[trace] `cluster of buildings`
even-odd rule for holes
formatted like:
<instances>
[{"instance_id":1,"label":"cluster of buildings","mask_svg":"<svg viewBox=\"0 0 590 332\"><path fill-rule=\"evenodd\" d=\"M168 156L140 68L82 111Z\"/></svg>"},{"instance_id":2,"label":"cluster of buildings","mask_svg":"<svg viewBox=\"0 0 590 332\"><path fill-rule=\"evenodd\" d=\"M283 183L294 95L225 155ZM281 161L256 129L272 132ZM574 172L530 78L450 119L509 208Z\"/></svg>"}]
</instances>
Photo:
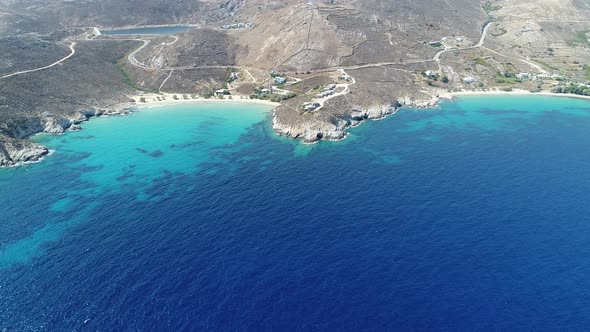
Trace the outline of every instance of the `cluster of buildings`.
<instances>
[{"instance_id":1,"label":"cluster of buildings","mask_svg":"<svg viewBox=\"0 0 590 332\"><path fill-rule=\"evenodd\" d=\"M231 72L230 75L230 80L233 81L239 79L240 75L240 73L238 72Z\"/></svg>"},{"instance_id":2,"label":"cluster of buildings","mask_svg":"<svg viewBox=\"0 0 590 332\"><path fill-rule=\"evenodd\" d=\"M463 78L463 82L467 84L472 84L477 82L478 80L477 78L468 76Z\"/></svg>"},{"instance_id":3,"label":"cluster of buildings","mask_svg":"<svg viewBox=\"0 0 590 332\"><path fill-rule=\"evenodd\" d=\"M255 27L255 24L253 23L235 23L233 24L227 25L223 25L221 28L224 30L236 29L247 28L251 28Z\"/></svg>"},{"instance_id":4,"label":"cluster of buildings","mask_svg":"<svg viewBox=\"0 0 590 332\"><path fill-rule=\"evenodd\" d=\"M516 73L516 77L521 80L530 80L534 81L537 79L548 79L559 80L563 78L559 75L540 74L522 73L518 73L517 75Z\"/></svg>"},{"instance_id":5,"label":"cluster of buildings","mask_svg":"<svg viewBox=\"0 0 590 332\"><path fill-rule=\"evenodd\" d=\"M318 102L307 102L303 104L303 109L306 111L311 111L315 110L321 106L322 105Z\"/></svg>"},{"instance_id":6,"label":"cluster of buildings","mask_svg":"<svg viewBox=\"0 0 590 332\"><path fill-rule=\"evenodd\" d=\"M274 83L277 84L282 84L286 83L287 79L283 77L279 76L275 76L277 77L274 77Z\"/></svg>"},{"instance_id":7,"label":"cluster of buildings","mask_svg":"<svg viewBox=\"0 0 590 332\"><path fill-rule=\"evenodd\" d=\"M230 92L228 90L224 89L217 89L219 90L215 90L215 92L214 92L216 96L219 96L230 95Z\"/></svg>"},{"instance_id":8,"label":"cluster of buildings","mask_svg":"<svg viewBox=\"0 0 590 332\"><path fill-rule=\"evenodd\" d=\"M331 84L322 90L322 92L315 95L316 98L324 98L333 94L336 87L336 85L335 84Z\"/></svg>"},{"instance_id":9,"label":"cluster of buildings","mask_svg":"<svg viewBox=\"0 0 590 332\"><path fill-rule=\"evenodd\" d=\"M523 73L511 74L512 75L521 81L528 80L532 81L536 81L538 79L545 79L560 80L563 78L562 77L558 75L540 74L533 74L525 72L521 72ZM462 81L467 84L472 84L478 82L477 78L470 76L466 76L468 77L464 77Z\"/></svg>"},{"instance_id":10,"label":"cluster of buildings","mask_svg":"<svg viewBox=\"0 0 590 332\"><path fill-rule=\"evenodd\" d=\"M352 81L352 77L346 74L343 74L339 76L339 79L347 81Z\"/></svg>"},{"instance_id":11,"label":"cluster of buildings","mask_svg":"<svg viewBox=\"0 0 590 332\"><path fill-rule=\"evenodd\" d=\"M424 72L424 75L429 78L436 78L438 75L438 73L432 70L428 70Z\"/></svg>"},{"instance_id":12,"label":"cluster of buildings","mask_svg":"<svg viewBox=\"0 0 590 332\"><path fill-rule=\"evenodd\" d=\"M458 38L455 38L455 42L461 43L464 42L464 38L460 37L456 37ZM449 38L448 37L444 37L440 40L443 42L445 42L449 41ZM432 42L435 43L437 42Z\"/></svg>"},{"instance_id":13,"label":"cluster of buildings","mask_svg":"<svg viewBox=\"0 0 590 332\"><path fill-rule=\"evenodd\" d=\"M324 98L334 94L335 90L337 86L336 84L331 84L326 87L319 93L315 95L315 98ZM302 106L303 110L308 111L308 112L313 111L321 107L323 105L319 102L315 102L311 101L313 102L307 102L302 104Z\"/></svg>"}]
</instances>

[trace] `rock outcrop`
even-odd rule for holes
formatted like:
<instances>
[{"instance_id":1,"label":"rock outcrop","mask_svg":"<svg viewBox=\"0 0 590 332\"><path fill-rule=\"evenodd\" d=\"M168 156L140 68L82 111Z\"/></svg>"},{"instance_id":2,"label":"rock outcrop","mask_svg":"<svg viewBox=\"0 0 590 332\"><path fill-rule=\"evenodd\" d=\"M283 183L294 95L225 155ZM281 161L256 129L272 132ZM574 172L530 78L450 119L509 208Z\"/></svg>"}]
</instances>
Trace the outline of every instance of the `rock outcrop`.
<instances>
[{"instance_id":1,"label":"rock outcrop","mask_svg":"<svg viewBox=\"0 0 590 332\"><path fill-rule=\"evenodd\" d=\"M299 139L306 143L315 143L321 140L340 140L345 138L348 134L346 129L360 125L364 120L374 120L381 119L396 112L399 108L404 107L427 108L436 106L439 102L439 98L435 96L427 100L414 100L409 97L404 97L388 105L375 106L364 109L354 109L351 111L346 110L335 115L327 116L320 112L315 114L312 112L300 114L284 108L284 106L279 106L274 110L273 119L273 128L277 134L287 136L295 139Z\"/></svg>"},{"instance_id":2,"label":"rock outcrop","mask_svg":"<svg viewBox=\"0 0 590 332\"><path fill-rule=\"evenodd\" d=\"M26 163L39 161L44 156L48 154L49 150L40 144L27 140L11 138L0 134L0 167L11 167Z\"/></svg>"},{"instance_id":3,"label":"rock outcrop","mask_svg":"<svg viewBox=\"0 0 590 332\"><path fill-rule=\"evenodd\" d=\"M300 121L294 122L282 121L275 111L273 118L273 128L277 134L282 135L301 140L306 143L314 143L320 140L340 140L345 138L347 134L344 129L350 125L347 121L342 120L338 120L334 122L312 121Z\"/></svg>"},{"instance_id":4,"label":"rock outcrop","mask_svg":"<svg viewBox=\"0 0 590 332\"><path fill-rule=\"evenodd\" d=\"M62 134L67 130L75 131L83 129L79 124L86 121L91 117L104 115L109 116L129 114L129 110L126 108L120 109L115 108L106 110L92 109L87 109L78 111L67 117L57 115L56 117L49 112L44 112L38 116L14 122L10 125L2 126L0 134L0 167L12 167L20 165L24 163L37 162L50 152L49 150L41 144L28 140L29 137L39 133Z\"/></svg>"}]
</instances>

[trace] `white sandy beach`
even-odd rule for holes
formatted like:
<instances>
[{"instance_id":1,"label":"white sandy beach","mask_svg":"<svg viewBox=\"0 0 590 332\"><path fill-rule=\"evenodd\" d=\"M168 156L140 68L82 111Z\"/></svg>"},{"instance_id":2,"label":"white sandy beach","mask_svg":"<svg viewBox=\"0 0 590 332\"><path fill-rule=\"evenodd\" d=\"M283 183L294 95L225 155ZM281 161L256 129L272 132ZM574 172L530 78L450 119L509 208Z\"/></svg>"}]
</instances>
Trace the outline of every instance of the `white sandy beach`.
<instances>
[{"instance_id":1,"label":"white sandy beach","mask_svg":"<svg viewBox=\"0 0 590 332\"><path fill-rule=\"evenodd\" d=\"M590 96L577 95L573 94L555 93L548 91L532 92L527 90L519 89L515 89L511 91L491 90L487 91L473 90L465 90L453 92L444 92L439 95L439 98L444 99L454 99L455 97L466 96L487 95L491 96L496 95L534 95L543 96L562 97L582 99L590 100Z\"/></svg>"},{"instance_id":2,"label":"white sandy beach","mask_svg":"<svg viewBox=\"0 0 590 332\"><path fill-rule=\"evenodd\" d=\"M195 104L200 103L241 103L260 104L275 107L281 104L273 102L267 100L251 99L247 96L235 95L229 96L225 96L221 99L215 96L208 98L198 97L194 99L186 93L187 99L183 98L183 94L161 93L144 93L131 96L129 97L135 101L136 106L141 107L159 106L177 104L187 104L191 103ZM145 98L145 102L140 102L141 98ZM178 99L173 99L175 95Z\"/></svg>"},{"instance_id":3,"label":"white sandy beach","mask_svg":"<svg viewBox=\"0 0 590 332\"><path fill-rule=\"evenodd\" d=\"M233 95L222 98L215 96L208 98L198 97L193 99L190 95L186 94L160 93L140 93L128 97L134 100L133 106L142 108L149 107L153 107L166 105L183 104L216 103L232 103L237 104L241 103L256 104L260 104L275 107L280 105L280 103L272 102L267 100L251 99L245 95ZM546 96L568 98L573 98L590 100L590 96L586 96L571 94L566 94L554 93L547 91L535 92L531 92L527 90L519 89L515 89L511 91L493 90L484 91L480 90L466 90L450 92L446 91L440 92L437 97L441 99L453 99L463 96L500 96L504 95L537 96ZM145 98L145 102L140 102L141 98ZM183 95L187 96L186 100ZM175 100L174 96L178 97Z\"/></svg>"}]
</instances>

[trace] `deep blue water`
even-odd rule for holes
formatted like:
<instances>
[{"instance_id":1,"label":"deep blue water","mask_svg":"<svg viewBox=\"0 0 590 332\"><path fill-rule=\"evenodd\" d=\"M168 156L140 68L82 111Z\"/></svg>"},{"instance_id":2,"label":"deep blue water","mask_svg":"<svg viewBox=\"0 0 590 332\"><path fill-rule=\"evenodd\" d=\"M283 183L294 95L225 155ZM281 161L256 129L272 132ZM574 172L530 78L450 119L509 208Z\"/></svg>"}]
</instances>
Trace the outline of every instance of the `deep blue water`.
<instances>
[{"instance_id":1,"label":"deep blue water","mask_svg":"<svg viewBox=\"0 0 590 332\"><path fill-rule=\"evenodd\" d=\"M468 97L433 110L404 110L382 121L369 122L354 130L347 140L307 146L273 135L266 110L257 106L185 106L172 110L145 110L128 117L92 120L83 131L62 136L37 138L57 152L41 163L0 172L0 330L197 330L264 331L271 330L364 331L402 330L586 330L590 322L590 103L578 99L539 97Z\"/></svg>"},{"instance_id":2,"label":"deep blue water","mask_svg":"<svg viewBox=\"0 0 590 332\"><path fill-rule=\"evenodd\" d=\"M164 35L175 34L193 29L193 26L163 26L159 27L145 27L124 29L100 30L101 34L108 35Z\"/></svg>"}]
</instances>

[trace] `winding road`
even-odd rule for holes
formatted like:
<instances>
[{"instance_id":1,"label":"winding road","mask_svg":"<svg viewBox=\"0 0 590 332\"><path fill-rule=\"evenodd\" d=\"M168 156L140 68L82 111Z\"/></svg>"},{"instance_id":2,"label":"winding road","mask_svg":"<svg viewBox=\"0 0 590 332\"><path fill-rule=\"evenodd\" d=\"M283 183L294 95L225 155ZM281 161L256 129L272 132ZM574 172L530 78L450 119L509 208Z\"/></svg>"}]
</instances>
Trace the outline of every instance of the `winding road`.
<instances>
[{"instance_id":1,"label":"winding road","mask_svg":"<svg viewBox=\"0 0 590 332\"><path fill-rule=\"evenodd\" d=\"M329 100L339 96L346 95L348 92L349 94L350 86L356 83L356 80L351 76L346 73L344 69L339 69L340 73L343 75L349 76L352 82L351 83L337 84L334 90L334 91L340 87L341 87L345 88L341 91L320 99L316 99L314 98L316 102L317 102L321 105L320 106L312 111L315 112L324 107L325 103Z\"/></svg>"},{"instance_id":2,"label":"winding road","mask_svg":"<svg viewBox=\"0 0 590 332\"><path fill-rule=\"evenodd\" d=\"M498 55L525 63L545 74L548 73L539 66L527 60L511 57L485 47L483 47L489 29L494 22L488 22L484 27L478 43L472 46L463 48L450 48L446 47L435 54L434 58L419 60L413 60L397 62L384 62L326 68L315 71L318 72L327 72L337 70L344 72L344 70L355 70L360 69L386 66L433 62L437 63L440 71L442 71L440 57L445 53L480 48ZM171 71L159 87L160 91L175 70L208 69L216 68L220 69L231 68L241 69L250 76L251 80L255 83L256 79L247 69L236 66L223 66L219 65L211 66L194 66L172 67L157 68L148 66L136 60L135 56L147 46L151 43L149 39L117 39L120 40L130 40L143 42L143 44L127 56L128 62L134 66L146 70ZM70 58L76 53L75 48L76 43L72 41L70 45L71 53L63 58L49 65L43 67L17 72L2 76L0 78L3 79L23 74L44 70L55 66ZM164 45L168 46L172 45L178 41L178 37L172 36L174 40ZM348 91L348 84L340 84L346 86L344 92ZM411 72L405 69L395 68L397 70ZM333 98L332 95L329 99Z\"/></svg>"},{"instance_id":3,"label":"winding road","mask_svg":"<svg viewBox=\"0 0 590 332\"><path fill-rule=\"evenodd\" d=\"M527 60L508 56L501 53L485 47L483 45L487 36L489 29L494 22L488 22L483 28L479 41L475 45L462 48L446 48L437 52L433 58L420 60L413 60L397 62L387 62L373 63L358 65L354 65L337 67L333 67L317 70L314 72L328 72L336 70L354 70L368 68L396 65L414 64L419 63L436 62L441 72L442 72L442 66L439 58L444 54L448 52L464 51L465 50L480 48L485 50L507 58L523 62L536 69L541 73L545 74L548 72L539 66ZM398 68L393 69L400 71L413 72L409 70Z\"/></svg>"},{"instance_id":4,"label":"winding road","mask_svg":"<svg viewBox=\"0 0 590 332\"><path fill-rule=\"evenodd\" d=\"M128 55L127 60L128 58L128 62L134 66L144 69L149 70L154 70L155 68L147 66L139 62L135 59L135 55L148 45L150 42L150 40L142 39L132 39L134 40L143 42L144 44Z\"/></svg>"},{"instance_id":5,"label":"winding road","mask_svg":"<svg viewBox=\"0 0 590 332\"><path fill-rule=\"evenodd\" d=\"M2 76L0 76L0 79L3 79L23 74L39 71L47 69L55 66L61 63L70 58L76 53L75 48L76 43L72 41L69 47L71 51L71 53L63 58L49 65L42 67L23 71L19 71L14 73Z\"/></svg>"},{"instance_id":6,"label":"winding road","mask_svg":"<svg viewBox=\"0 0 590 332\"><path fill-rule=\"evenodd\" d=\"M317 72L325 72L332 71L336 69L340 71L341 73L346 74L345 69L351 70L392 65L399 65L416 63L437 62L439 69L442 73L442 68L440 58L444 53L457 51L461 51L470 49L481 48L485 50L507 58L523 62L535 68L545 75L547 72L539 66L527 60L518 58L510 57L498 52L485 47L483 47L489 29L494 22L488 22L483 28L479 41L475 45L463 48L450 48L444 47L446 49L438 51L432 59L417 60L398 62L387 62L367 64L361 65L345 66L337 68L328 68L316 71ZM321 105L315 111L321 109L326 101L335 97L346 94L349 90L349 86L356 83L354 77L350 76L352 80L352 83L346 84L338 84L337 87L345 86L344 90L328 97L317 100ZM409 71L402 69L396 68L396 70L405 71ZM390 38L390 44L392 44Z\"/></svg>"},{"instance_id":7,"label":"winding road","mask_svg":"<svg viewBox=\"0 0 590 332\"><path fill-rule=\"evenodd\" d=\"M445 49L438 52L436 54L432 60L437 62L440 71L442 72L442 66L440 62L440 56L446 52L459 51L478 48L482 47L485 41L488 31L491 26L493 22L488 22L484 27L479 41L478 42L478 43L472 46L463 48L446 48L446 46L445 45Z\"/></svg>"}]
</instances>

